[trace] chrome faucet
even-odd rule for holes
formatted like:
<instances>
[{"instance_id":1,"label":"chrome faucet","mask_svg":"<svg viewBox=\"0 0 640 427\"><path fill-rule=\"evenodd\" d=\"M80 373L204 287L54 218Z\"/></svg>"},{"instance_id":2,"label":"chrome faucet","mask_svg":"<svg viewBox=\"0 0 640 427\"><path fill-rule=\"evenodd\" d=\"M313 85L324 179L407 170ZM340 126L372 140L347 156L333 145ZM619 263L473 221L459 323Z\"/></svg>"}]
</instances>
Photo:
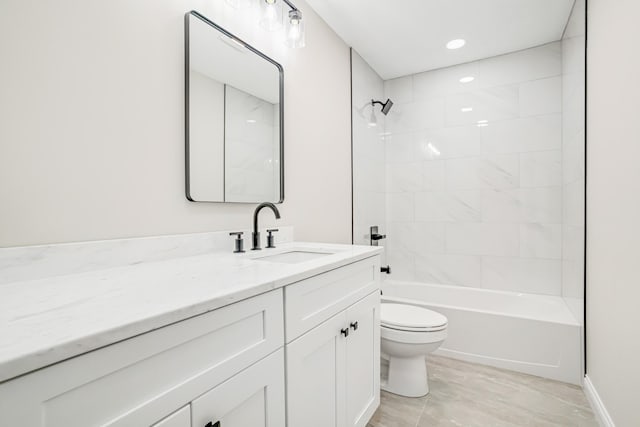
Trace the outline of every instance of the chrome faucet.
<instances>
[{"instance_id":1,"label":"chrome faucet","mask_svg":"<svg viewBox=\"0 0 640 427\"><path fill-rule=\"evenodd\" d=\"M274 212L276 219L280 219L280 214L276 206L272 203L268 202L264 202L257 206L254 212L253 222L252 243L252 250L261 250L260 243L260 234L258 230L258 215L261 210L266 207L270 208Z\"/></svg>"}]
</instances>

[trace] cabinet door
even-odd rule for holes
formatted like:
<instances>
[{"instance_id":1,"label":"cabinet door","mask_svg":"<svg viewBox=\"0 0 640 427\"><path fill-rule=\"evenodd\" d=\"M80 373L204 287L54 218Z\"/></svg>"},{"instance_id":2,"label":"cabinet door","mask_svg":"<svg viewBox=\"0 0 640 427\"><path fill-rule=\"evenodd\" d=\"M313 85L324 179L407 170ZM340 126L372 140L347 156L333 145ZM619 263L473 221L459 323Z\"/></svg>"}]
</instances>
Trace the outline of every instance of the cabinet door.
<instances>
[{"instance_id":1,"label":"cabinet door","mask_svg":"<svg viewBox=\"0 0 640 427\"><path fill-rule=\"evenodd\" d=\"M298 338L286 346L287 358L287 411L288 427L344 427L346 419L345 371L346 341L349 339L340 332L347 329L346 312L341 312Z\"/></svg>"},{"instance_id":2,"label":"cabinet door","mask_svg":"<svg viewBox=\"0 0 640 427\"><path fill-rule=\"evenodd\" d=\"M363 427L367 424L380 402L380 296L378 292L374 292L347 309L347 319L351 330L347 340L346 355L346 385L347 407L347 427Z\"/></svg>"},{"instance_id":3,"label":"cabinet door","mask_svg":"<svg viewBox=\"0 0 640 427\"><path fill-rule=\"evenodd\" d=\"M156 423L151 427L191 427L191 421L190 406L188 405Z\"/></svg>"},{"instance_id":4,"label":"cabinet door","mask_svg":"<svg viewBox=\"0 0 640 427\"><path fill-rule=\"evenodd\" d=\"M283 427L285 423L284 357L284 350L280 349L211 390L195 400L191 402L193 427L204 427L209 423L226 427Z\"/></svg>"}]
</instances>

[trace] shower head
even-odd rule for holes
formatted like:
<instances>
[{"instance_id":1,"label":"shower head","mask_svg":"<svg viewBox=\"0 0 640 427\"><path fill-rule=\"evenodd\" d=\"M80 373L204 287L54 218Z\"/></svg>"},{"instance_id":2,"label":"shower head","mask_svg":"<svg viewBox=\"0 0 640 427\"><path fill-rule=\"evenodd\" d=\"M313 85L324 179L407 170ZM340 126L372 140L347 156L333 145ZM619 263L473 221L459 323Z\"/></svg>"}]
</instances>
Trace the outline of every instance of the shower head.
<instances>
[{"instance_id":1,"label":"shower head","mask_svg":"<svg viewBox=\"0 0 640 427\"><path fill-rule=\"evenodd\" d=\"M382 108L381 110L384 115L387 115L389 111L393 105L393 102L389 99L384 103L383 103L380 101L376 101L372 99L371 101L372 105L379 104L383 107Z\"/></svg>"}]
</instances>

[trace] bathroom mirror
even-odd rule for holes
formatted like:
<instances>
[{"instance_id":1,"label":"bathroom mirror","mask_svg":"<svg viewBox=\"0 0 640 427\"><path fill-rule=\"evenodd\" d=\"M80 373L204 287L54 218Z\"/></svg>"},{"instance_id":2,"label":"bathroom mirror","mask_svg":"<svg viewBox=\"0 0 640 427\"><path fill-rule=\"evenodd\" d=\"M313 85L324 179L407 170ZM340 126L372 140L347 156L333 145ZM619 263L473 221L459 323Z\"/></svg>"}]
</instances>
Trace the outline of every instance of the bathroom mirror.
<instances>
[{"instance_id":1,"label":"bathroom mirror","mask_svg":"<svg viewBox=\"0 0 640 427\"><path fill-rule=\"evenodd\" d=\"M186 196L191 202L219 202L252 203L268 201L278 203L283 202L283 69L279 64L195 11L185 14L185 48Z\"/></svg>"}]
</instances>

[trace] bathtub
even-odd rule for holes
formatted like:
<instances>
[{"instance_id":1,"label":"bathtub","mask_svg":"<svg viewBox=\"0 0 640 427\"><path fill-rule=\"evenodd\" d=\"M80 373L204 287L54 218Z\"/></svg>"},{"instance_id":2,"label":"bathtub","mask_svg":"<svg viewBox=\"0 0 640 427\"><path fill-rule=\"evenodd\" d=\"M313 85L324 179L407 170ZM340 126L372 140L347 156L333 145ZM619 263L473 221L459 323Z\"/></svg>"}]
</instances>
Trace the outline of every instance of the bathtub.
<instances>
[{"instance_id":1,"label":"bathtub","mask_svg":"<svg viewBox=\"0 0 640 427\"><path fill-rule=\"evenodd\" d=\"M582 337L581 326L561 297L488 290L473 288L386 280L383 284L383 301L409 303L422 306L445 315L448 319L448 337L435 354L516 371L575 384L582 384Z\"/></svg>"}]
</instances>

